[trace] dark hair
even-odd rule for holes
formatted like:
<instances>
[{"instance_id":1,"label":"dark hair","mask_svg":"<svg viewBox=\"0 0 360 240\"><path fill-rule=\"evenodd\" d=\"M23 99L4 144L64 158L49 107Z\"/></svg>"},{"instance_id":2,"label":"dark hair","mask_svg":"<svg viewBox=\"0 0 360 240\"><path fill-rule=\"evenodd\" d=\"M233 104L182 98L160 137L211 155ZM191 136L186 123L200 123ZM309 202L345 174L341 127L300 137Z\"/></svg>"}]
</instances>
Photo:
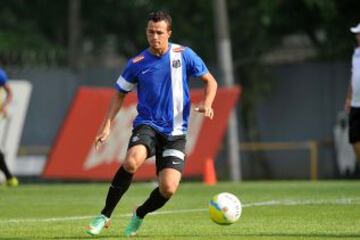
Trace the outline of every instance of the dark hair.
<instances>
[{"instance_id":1,"label":"dark hair","mask_svg":"<svg viewBox=\"0 0 360 240\"><path fill-rule=\"evenodd\" d=\"M167 22L168 28L168 30L172 30L172 20L171 16L167 13L162 11L154 11L156 12L152 12L149 14L148 21L159 22L159 21L163 21Z\"/></svg>"}]
</instances>

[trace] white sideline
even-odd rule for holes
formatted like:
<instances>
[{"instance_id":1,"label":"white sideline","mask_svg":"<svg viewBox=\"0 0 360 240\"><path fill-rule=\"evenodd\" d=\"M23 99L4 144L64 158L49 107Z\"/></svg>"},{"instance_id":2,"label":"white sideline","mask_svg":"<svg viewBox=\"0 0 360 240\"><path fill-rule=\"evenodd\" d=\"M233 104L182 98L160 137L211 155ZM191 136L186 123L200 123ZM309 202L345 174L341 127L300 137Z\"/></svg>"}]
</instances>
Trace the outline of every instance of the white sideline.
<instances>
[{"instance_id":1,"label":"white sideline","mask_svg":"<svg viewBox=\"0 0 360 240\"><path fill-rule=\"evenodd\" d=\"M242 208L253 207L266 206L281 205L285 206L304 205L317 205L328 204L343 205L356 204L360 204L360 197L356 198L344 198L329 200L314 200L310 199L298 200L291 200L287 199L281 200L275 200L242 204ZM42 218L34 218L14 219L0 220L0 224L26 223L41 222L54 222L69 221L73 221L86 219L90 219L94 216L73 216L71 217L64 217ZM149 215L160 215L182 213L186 213L208 211L208 209L206 208L199 208L195 209L189 209L173 210L154 212ZM132 212L128 214L122 214L116 216L118 217L128 217L132 216Z\"/></svg>"}]
</instances>

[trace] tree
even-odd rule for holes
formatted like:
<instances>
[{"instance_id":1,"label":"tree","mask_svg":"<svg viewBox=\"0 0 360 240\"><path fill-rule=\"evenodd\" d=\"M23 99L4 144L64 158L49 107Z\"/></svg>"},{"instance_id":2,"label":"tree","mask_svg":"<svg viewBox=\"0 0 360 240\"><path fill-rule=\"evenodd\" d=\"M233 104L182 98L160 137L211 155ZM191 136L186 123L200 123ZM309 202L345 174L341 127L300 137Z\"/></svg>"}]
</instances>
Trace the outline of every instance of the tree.
<instances>
[{"instance_id":1,"label":"tree","mask_svg":"<svg viewBox=\"0 0 360 240\"><path fill-rule=\"evenodd\" d=\"M359 22L357 10L360 6L360 2L356 0L276 0L272 1L264 0L228 0L234 56L237 66L256 61L261 54L280 44L282 38L287 35L297 33L306 34L312 41L318 52L318 59L345 59L351 51L352 43L349 27ZM147 16L149 12L159 9L167 10L174 17L174 30L173 40L179 42L190 45L210 62L215 62L214 45L213 19L211 5L207 0L199 0L186 5L182 1L148 0L120 1L116 0L82 0L80 12L82 28L81 47L85 43L91 46L90 54L97 54L109 38L115 39L117 53L126 57L132 56L145 46L144 31ZM45 53L54 52L61 59L60 64L66 62L69 37L68 25L69 13L69 0L52 1L48 0L13 0L0 2L0 55L21 55L25 52Z\"/></svg>"}]
</instances>

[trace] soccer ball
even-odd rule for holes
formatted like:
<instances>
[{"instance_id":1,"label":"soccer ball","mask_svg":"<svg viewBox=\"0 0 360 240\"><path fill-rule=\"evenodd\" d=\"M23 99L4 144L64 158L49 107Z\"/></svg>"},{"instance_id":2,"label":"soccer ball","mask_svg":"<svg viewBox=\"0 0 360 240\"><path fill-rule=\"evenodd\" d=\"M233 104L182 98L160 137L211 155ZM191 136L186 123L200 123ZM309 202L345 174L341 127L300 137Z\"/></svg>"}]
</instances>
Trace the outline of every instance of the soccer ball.
<instances>
[{"instance_id":1,"label":"soccer ball","mask_svg":"<svg viewBox=\"0 0 360 240\"><path fill-rule=\"evenodd\" d=\"M210 200L209 205L209 211L210 217L215 223L223 225L227 225L235 223L240 217L242 212L242 208L240 200L234 195L230 193L226 192L224 192L216 195Z\"/></svg>"}]
</instances>

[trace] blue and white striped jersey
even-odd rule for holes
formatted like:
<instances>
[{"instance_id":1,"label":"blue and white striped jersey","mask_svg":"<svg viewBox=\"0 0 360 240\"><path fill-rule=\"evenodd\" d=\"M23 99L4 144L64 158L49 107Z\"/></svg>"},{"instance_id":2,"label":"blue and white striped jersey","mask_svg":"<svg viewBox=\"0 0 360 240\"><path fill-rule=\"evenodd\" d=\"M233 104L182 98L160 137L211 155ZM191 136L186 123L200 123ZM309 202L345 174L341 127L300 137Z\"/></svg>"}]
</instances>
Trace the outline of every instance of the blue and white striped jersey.
<instances>
[{"instance_id":1,"label":"blue and white striped jersey","mask_svg":"<svg viewBox=\"0 0 360 240\"><path fill-rule=\"evenodd\" d=\"M146 124L151 126L160 132L169 136L183 135L187 132L190 109L190 96L188 82L190 76L199 77L209 72L201 58L194 52L190 48L171 43L170 42L168 51L160 57L153 55L147 48L134 58L130 59L126 67L117 80L115 85L118 91L126 93L131 92L136 86L138 98L138 103L137 108L138 114L134 121L134 127L142 124Z\"/></svg>"}]
</instances>

